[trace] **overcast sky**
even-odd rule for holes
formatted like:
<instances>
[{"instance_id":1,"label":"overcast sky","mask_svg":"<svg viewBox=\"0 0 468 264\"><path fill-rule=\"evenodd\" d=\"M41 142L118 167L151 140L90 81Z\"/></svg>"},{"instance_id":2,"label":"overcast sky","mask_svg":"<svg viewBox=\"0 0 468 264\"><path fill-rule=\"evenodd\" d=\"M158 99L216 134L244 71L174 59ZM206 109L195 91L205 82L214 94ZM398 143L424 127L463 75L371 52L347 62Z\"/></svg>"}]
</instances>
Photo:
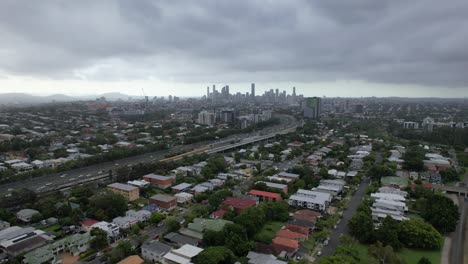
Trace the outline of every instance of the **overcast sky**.
<instances>
[{"instance_id":1,"label":"overcast sky","mask_svg":"<svg viewBox=\"0 0 468 264\"><path fill-rule=\"evenodd\" d=\"M120 92L140 96L143 88L146 95L164 95L193 96L205 94L207 85L215 83L219 87L228 83L233 91L249 91L249 82L256 82L259 91L271 88L290 91L296 85L298 92L308 95L345 96L411 96L468 97L468 0L441 1L437 0L402 0L380 1L376 0L304 1L279 0L247 1L238 0L154 1L150 0L126 1L59 1L1 0L0 5L0 92L24 92L36 94L50 94L61 93L70 95Z\"/></svg>"}]
</instances>

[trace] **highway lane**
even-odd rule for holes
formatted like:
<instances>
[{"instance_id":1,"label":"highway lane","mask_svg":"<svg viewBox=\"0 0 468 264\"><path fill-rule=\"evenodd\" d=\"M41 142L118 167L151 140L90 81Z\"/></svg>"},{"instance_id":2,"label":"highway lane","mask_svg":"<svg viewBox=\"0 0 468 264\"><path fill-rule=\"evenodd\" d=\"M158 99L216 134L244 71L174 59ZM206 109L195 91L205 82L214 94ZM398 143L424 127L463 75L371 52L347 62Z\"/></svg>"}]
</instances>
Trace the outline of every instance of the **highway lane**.
<instances>
[{"instance_id":1,"label":"highway lane","mask_svg":"<svg viewBox=\"0 0 468 264\"><path fill-rule=\"evenodd\" d=\"M259 133L267 134L275 132L279 130L295 126L296 122L295 117L284 115L279 115L281 124L248 134L236 134L220 140L216 140L197 143L189 145L179 145L175 146L170 149L140 155L103 163L59 173L34 178L18 182L5 184L0 186L0 196L6 195L16 189L23 188L27 188L37 192L47 191L61 185L73 183L79 184L87 180L92 180L96 177L111 170L115 173L118 168L125 166L129 166L141 163L155 162L164 158L167 154L181 151L185 152L206 146L218 147L228 145L234 140L242 140L246 138L258 136Z\"/></svg>"}]
</instances>

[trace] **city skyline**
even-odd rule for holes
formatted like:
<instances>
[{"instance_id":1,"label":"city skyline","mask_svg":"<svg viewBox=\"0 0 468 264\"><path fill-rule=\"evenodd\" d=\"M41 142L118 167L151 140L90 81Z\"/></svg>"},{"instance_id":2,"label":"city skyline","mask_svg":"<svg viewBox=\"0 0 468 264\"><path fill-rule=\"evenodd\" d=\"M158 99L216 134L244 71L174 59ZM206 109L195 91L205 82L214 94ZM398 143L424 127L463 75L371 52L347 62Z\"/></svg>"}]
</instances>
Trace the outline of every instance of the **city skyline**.
<instances>
[{"instance_id":1,"label":"city skyline","mask_svg":"<svg viewBox=\"0 0 468 264\"><path fill-rule=\"evenodd\" d=\"M19 1L4 1L0 3L0 31L2 35L0 46L0 93L21 92L44 95L57 94L80 95L111 92L120 92L132 95L141 95L141 87L148 94L155 95L198 96L200 89L211 83L224 83L241 92L248 91L250 82L257 83L259 92L265 89L283 89L294 86L300 88L305 96L352 97L370 96L433 97L463 97L467 95L468 81L465 71L468 62L465 49L468 39L465 24L468 5L465 1L454 1L450 6L435 0L428 3L402 1L380 2L364 0L356 2L317 3L305 1L285 2L269 2L267 9L264 1L232 2L185 2L177 3L142 1L131 3L109 1L97 2L71 2L59 4L54 1L27 2Z\"/></svg>"}]
</instances>

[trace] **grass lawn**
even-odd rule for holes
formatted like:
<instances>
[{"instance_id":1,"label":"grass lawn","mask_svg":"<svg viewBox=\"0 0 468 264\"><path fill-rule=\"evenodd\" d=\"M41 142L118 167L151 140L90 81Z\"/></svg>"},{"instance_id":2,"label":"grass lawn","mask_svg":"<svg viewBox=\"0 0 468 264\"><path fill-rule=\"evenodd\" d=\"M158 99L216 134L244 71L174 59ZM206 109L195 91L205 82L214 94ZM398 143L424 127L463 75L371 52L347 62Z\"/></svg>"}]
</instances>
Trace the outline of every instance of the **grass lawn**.
<instances>
[{"instance_id":1,"label":"grass lawn","mask_svg":"<svg viewBox=\"0 0 468 264\"><path fill-rule=\"evenodd\" d=\"M285 225L285 223L281 222L267 222L259 233L255 235L254 240L265 243L270 244L272 239L276 237L276 233L281 229L281 227Z\"/></svg>"},{"instance_id":2,"label":"grass lawn","mask_svg":"<svg viewBox=\"0 0 468 264\"><path fill-rule=\"evenodd\" d=\"M43 231L47 232L50 231L54 231L61 228L61 225L59 224L55 224L57 225L53 225L43 229Z\"/></svg>"},{"instance_id":3,"label":"grass lawn","mask_svg":"<svg viewBox=\"0 0 468 264\"><path fill-rule=\"evenodd\" d=\"M418 262L420 258L424 256L430 260L432 264L440 264L441 256L441 250L437 250L431 251L425 250L409 249L405 248L396 253L407 263L410 264ZM365 264L369 263L368 250L368 245L358 244L354 248L358 250L360 259L361 259L360 263Z\"/></svg>"},{"instance_id":4,"label":"grass lawn","mask_svg":"<svg viewBox=\"0 0 468 264\"><path fill-rule=\"evenodd\" d=\"M429 259L430 260L432 264L440 264L441 258L441 251L439 250L432 251L424 250L408 249L404 248L399 252L398 253L399 256L403 258L406 262L407 263L417 263L421 257L425 257Z\"/></svg>"}]
</instances>

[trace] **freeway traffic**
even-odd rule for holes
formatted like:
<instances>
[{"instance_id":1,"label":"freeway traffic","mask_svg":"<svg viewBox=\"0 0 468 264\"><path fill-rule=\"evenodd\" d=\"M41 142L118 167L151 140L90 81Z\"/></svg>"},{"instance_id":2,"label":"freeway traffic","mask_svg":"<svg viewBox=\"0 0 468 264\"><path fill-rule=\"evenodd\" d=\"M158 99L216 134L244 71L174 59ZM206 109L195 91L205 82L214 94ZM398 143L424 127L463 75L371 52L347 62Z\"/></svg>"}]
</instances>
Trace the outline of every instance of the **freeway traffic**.
<instances>
[{"instance_id":1,"label":"freeway traffic","mask_svg":"<svg viewBox=\"0 0 468 264\"><path fill-rule=\"evenodd\" d=\"M108 171L115 172L119 168L125 166L130 166L141 163L155 162L165 158L166 155L170 153L191 151L192 150L209 146L211 148L222 148L231 144L232 141L242 141L246 139L260 136L260 132L256 131L248 134L239 134L230 136L221 140L208 141L186 145L179 145L175 146L170 149L140 155L103 163L59 173L43 176L22 181L5 184L0 186L0 196L4 196L19 188L26 188L38 192L45 192L53 190L63 186L69 186L78 185L88 181L93 181L108 176ZM297 127L297 122L294 117L286 115L278 115L281 122L279 125L266 128L261 131L264 136L275 135L278 131L282 131Z\"/></svg>"}]
</instances>

